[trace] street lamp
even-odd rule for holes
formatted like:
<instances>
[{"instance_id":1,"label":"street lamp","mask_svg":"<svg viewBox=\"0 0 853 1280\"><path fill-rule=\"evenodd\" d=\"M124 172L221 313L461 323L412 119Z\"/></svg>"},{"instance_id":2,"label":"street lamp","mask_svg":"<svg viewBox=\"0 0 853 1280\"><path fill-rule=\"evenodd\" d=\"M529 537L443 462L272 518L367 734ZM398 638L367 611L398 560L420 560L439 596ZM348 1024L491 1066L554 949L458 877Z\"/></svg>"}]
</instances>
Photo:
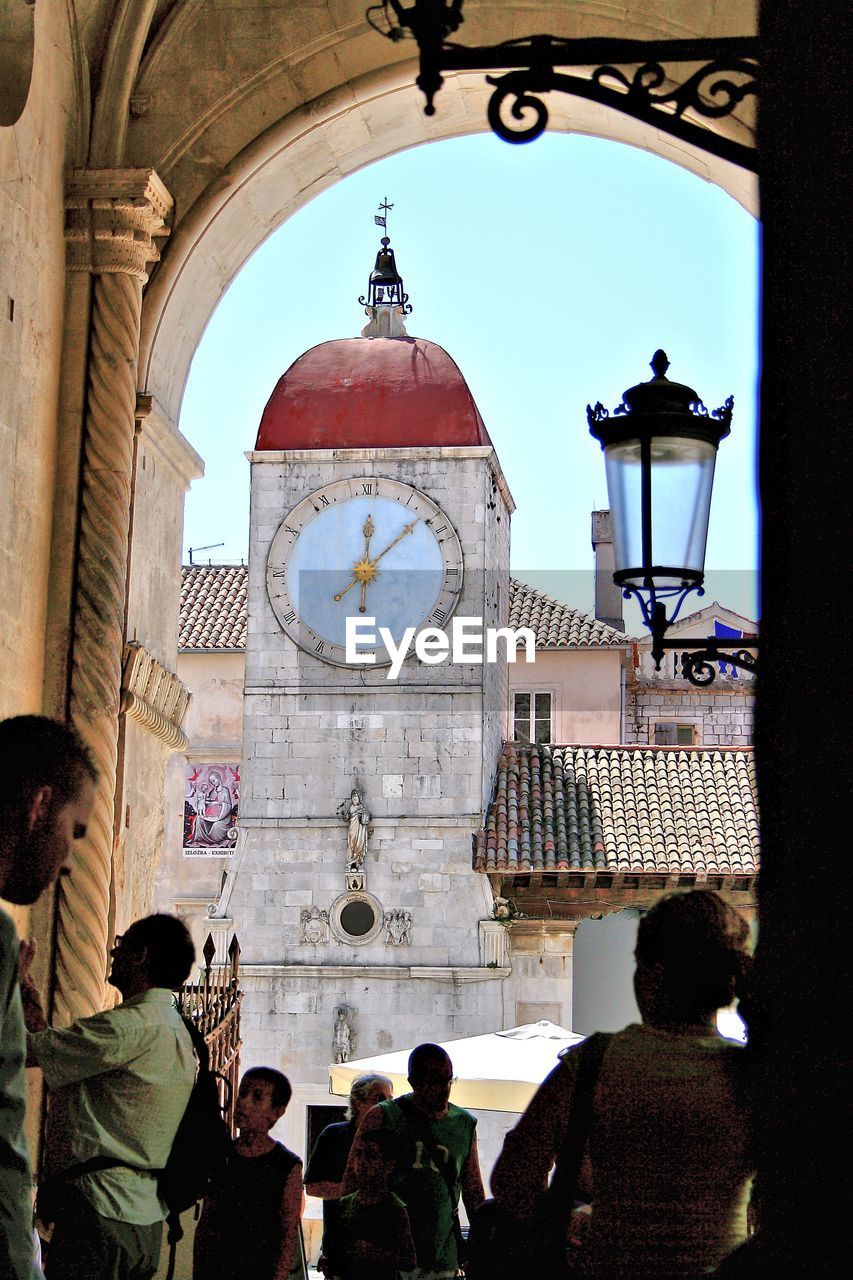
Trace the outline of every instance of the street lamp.
<instances>
[{"instance_id":1,"label":"street lamp","mask_svg":"<svg viewBox=\"0 0 853 1280\"><path fill-rule=\"evenodd\" d=\"M734 398L729 397L721 408L709 413L694 389L666 378L669 362L665 353L658 349L651 362L654 377L627 390L612 416L600 402L586 410L591 433L601 444L605 457L606 479L613 526L616 568L613 577L626 598L636 598L653 639L652 656L658 671L666 649L692 650L682 653L682 672L693 684L709 684L716 674L712 663L720 659L754 672L756 659L747 650L723 654L715 636L696 641L664 639L690 592L703 593L704 563L715 462L719 443L730 431ZM668 616L667 602L673 602Z\"/></svg>"}]
</instances>

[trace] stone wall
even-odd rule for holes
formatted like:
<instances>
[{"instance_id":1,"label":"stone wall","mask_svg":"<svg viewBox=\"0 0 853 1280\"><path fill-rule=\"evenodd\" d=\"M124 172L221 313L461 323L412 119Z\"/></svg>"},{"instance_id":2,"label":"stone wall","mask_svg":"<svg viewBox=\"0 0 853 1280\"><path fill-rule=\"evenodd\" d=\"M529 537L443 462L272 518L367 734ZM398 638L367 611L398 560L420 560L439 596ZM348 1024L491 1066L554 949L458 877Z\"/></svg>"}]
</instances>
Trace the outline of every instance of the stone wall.
<instances>
[{"instance_id":1,"label":"stone wall","mask_svg":"<svg viewBox=\"0 0 853 1280\"><path fill-rule=\"evenodd\" d=\"M47 12L37 11L37 52L26 106L14 125L0 128L0 460L0 589L7 604L0 639L0 716L42 710L52 528L56 511L54 496L57 462L58 399L65 291L65 252L62 217L67 135L76 110L70 38L62 23L46 40Z\"/></svg>"},{"instance_id":2,"label":"stone wall","mask_svg":"<svg viewBox=\"0 0 853 1280\"><path fill-rule=\"evenodd\" d=\"M718 676L713 685L703 689L696 688L683 681L679 683L637 684L629 688L626 721L626 743L654 744L654 723L661 720L693 724L697 727L697 746L748 746L752 744L754 717L754 694L752 684L739 684L737 680Z\"/></svg>"}]
</instances>

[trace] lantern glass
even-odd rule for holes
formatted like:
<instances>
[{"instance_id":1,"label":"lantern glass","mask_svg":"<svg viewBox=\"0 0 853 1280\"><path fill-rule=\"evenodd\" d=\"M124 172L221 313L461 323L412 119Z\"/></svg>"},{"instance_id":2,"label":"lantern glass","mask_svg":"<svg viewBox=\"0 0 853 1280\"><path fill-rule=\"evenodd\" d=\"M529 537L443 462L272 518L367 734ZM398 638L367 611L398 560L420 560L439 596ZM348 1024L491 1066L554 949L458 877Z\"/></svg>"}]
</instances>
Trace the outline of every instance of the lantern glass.
<instances>
[{"instance_id":1,"label":"lantern glass","mask_svg":"<svg viewBox=\"0 0 853 1280\"><path fill-rule=\"evenodd\" d=\"M703 571L716 452L715 444L700 439L662 436L651 439L651 535L649 560L644 559L641 444L637 439L607 446L605 450L606 478L613 525L616 570L623 585L643 586L651 572L657 588L678 587L702 577Z\"/></svg>"}]
</instances>

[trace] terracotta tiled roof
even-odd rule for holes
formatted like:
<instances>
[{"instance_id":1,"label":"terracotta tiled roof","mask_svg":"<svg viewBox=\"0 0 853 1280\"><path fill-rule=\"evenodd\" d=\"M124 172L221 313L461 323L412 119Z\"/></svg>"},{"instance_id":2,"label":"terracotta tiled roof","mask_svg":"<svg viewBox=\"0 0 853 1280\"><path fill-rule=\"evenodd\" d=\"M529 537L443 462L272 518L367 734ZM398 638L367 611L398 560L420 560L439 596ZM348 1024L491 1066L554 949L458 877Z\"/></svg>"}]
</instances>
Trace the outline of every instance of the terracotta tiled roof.
<instances>
[{"instance_id":1,"label":"terracotta tiled roof","mask_svg":"<svg viewBox=\"0 0 853 1280\"><path fill-rule=\"evenodd\" d=\"M628 637L605 623L511 577L510 582L510 611L509 624L511 628L530 627L536 634L536 648L557 648L594 645L609 646L626 645Z\"/></svg>"},{"instance_id":2,"label":"terracotta tiled roof","mask_svg":"<svg viewBox=\"0 0 853 1280\"><path fill-rule=\"evenodd\" d=\"M758 824L753 753L750 748L725 749L553 746L506 742L499 760L496 788L482 828L475 838L474 869L486 872L570 871L629 873L637 872L754 875L758 869Z\"/></svg>"},{"instance_id":3,"label":"terracotta tiled roof","mask_svg":"<svg viewBox=\"0 0 853 1280\"><path fill-rule=\"evenodd\" d=\"M180 618L179 649L184 650L240 650L245 648L247 611L246 566L183 566ZM535 631L538 648L557 648L593 645L612 646L626 643L627 637L606 624L511 577L510 582L510 627L528 626Z\"/></svg>"},{"instance_id":4,"label":"terracotta tiled roof","mask_svg":"<svg viewBox=\"0 0 853 1280\"><path fill-rule=\"evenodd\" d=\"M179 650L244 650L246 646L247 606L247 566L193 565L182 567L182 579L179 632Z\"/></svg>"}]
</instances>

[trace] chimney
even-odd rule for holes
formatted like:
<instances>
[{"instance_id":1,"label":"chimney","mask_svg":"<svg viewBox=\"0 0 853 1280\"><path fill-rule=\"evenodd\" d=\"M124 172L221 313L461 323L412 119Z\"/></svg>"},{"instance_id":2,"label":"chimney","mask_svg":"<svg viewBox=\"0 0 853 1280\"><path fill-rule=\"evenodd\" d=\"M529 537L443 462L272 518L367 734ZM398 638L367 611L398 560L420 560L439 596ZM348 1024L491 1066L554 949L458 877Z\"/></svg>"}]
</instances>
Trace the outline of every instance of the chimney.
<instances>
[{"instance_id":1,"label":"chimney","mask_svg":"<svg viewBox=\"0 0 853 1280\"><path fill-rule=\"evenodd\" d=\"M613 574L615 567L615 557L610 509L592 511L591 530L592 545L595 555L595 618L621 631L624 630L621 589L613 582Z\"/></svg>"}]
</instances>

